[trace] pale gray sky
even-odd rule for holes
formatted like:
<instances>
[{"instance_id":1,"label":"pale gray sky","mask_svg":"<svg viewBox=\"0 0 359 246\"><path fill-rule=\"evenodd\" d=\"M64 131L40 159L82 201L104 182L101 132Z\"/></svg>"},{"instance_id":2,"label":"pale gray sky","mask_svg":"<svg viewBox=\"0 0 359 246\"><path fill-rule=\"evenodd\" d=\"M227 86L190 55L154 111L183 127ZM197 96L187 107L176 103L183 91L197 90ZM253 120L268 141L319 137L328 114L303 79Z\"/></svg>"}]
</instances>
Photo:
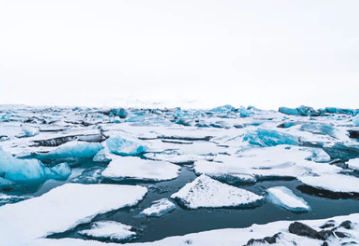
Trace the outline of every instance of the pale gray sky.
<instances>
[{"instance_id":1,"label":"pale gray sky","mask_svg":"<svg viewBox=\"0 0 359 246\"><path fill-rule=\"evenodd\" d=\"M359 0L216 0L180 0L176 1L144 0L61 0L57 1L51 0L0 0L0 103L20 103L34 105L74 105L107 106L118 103L124 98L165 101L172 105L185 98L198 100L208 107L229 103L236 106L253 105L262 108L276 108L282 105L290 106L309 105L316 107L333 106L359 108Z\"/></svg>"}]
</instances>

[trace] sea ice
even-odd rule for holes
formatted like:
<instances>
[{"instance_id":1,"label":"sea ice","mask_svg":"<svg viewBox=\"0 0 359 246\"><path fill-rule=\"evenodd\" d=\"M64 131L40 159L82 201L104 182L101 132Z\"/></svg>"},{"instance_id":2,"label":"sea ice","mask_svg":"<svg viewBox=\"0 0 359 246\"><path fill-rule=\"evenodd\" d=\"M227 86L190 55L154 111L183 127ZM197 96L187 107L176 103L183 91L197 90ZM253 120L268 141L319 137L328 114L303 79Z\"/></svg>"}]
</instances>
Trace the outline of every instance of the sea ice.
<instances>
[{"instance_id":1,"label":"sea ice","mask_svg":"<svg viewBox=\"0 0 359 246\"><path fill-rule=\"evenodd\" d=\"M279 186L281 187L274 187L267 189L267 195L268 193L267 199L272 203L291 211L298 212L308 211L311 209L307 202L303 199L299 197L298 197L289 189L283 186Z\"/></svg>"},{"instance_id":2,"label":"sea ice","mask_svg":"<svg viewBox=\"0 0 359 246\"><path fill-rule=\"evenodd\" d=\"M102 176L108 178L115 180L132 180L155 181L159 181L175 179L178 175L180 170L179 166L167 162L161 161L144 160L137 157L118 157L111 161L107 168L102 172Z\"/></svg>"},{"instance_id":3,"label":"sea ice","mask_svg":"<svg viewBox=\"0 0 359 246\"><path fill-rule=\"evenodd\" d=\"M354 158L356 159L352 159L348 161L348 167L355 170L359 171L359 158Z\"/></svg>"},{"instance_id":4,"label":"sea ice","mask_svg":"<svg viewBox=\"0 0 359 246\"><path fill-rule=\"evenodd\" d=\"M28 125L24 125L22 126L22 130L23 132L25 137L32 137L39 134L40 130L39 128L30 126Z\"/></svg>"},{"instance_id":5,"label":"sea ice","mask_svg":"<svg viewBox=\"0 0 359 246\"><path fill-rule=\"evenodd\" d=\"M211 178L205 175L201 175L192 182L187 184L181 189L176 193L171 196L172 199L176 199L181 204L186 207L190 209L204 208L235 207L251 207L259 205L264 198L246 190L242 189L222 183Z\"/></svg>"},{"instance_id":6,"label":"sea ice","mask_svg":"<svg viewBox=\"0 0 359 246\"><path fill-rule=\"evenodd\" d=\"M65 184L65 185L55 188L42 196L30 199L18 203L0 207L0 230L1 234L0 241L0 245L23 245L33 239L44 237L51 234L63 232L75 227L80 224L87 223L98 214L137 204L143 198L147 191L146 187L136 186L99 184L93 185L71 184Z\"/></svg>"},{"instance_id":7,"label":"sea ice","mask_svg":"<svg viewBox=\"0 0 359 246\"><path fill-rule=\"evenodd\" d=\"M100 222L95 222L91 224L91 229L79 231L78 233L81 235L94 239L101 240L108 240L112 242L121 243L119 242L129 241L137 236L136 232L132 231L131 232L132 227L118 222L110 221L98 221Z\"/></svg>"},{"instance_id":8,"label":"sea ice","mask_svg":"<svg viewBox=\"0 0 359 246\"><path fill-rule=\"evenodd\" d=\"M160 217L163 215L172 211L175 210L176 206L175 204L168 200L169 199L164 198L156 201L154 201L152 206L143 210L141 213L142 214L147 216L151 216Z\"/></svg>"},{"instance_id":9,"label":"sea ice","mask_svg":"<svg viewBox=\"0 0 359 246\"><path fill-rule=\"evenodd\" d=\"M355 124L357 126L359 126L359 115L355 116L352 120L354 125Z\"/></svg>"}]
</instances>

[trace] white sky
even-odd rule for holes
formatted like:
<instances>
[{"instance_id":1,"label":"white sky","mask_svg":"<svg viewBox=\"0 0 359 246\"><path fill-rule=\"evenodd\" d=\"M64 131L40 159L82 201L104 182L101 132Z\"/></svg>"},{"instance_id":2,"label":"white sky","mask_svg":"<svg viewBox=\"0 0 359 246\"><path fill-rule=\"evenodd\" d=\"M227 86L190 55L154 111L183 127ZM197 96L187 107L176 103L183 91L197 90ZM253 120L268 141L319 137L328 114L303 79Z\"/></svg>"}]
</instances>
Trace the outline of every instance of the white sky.
<instances>
[{"instance_id":1,"label":"white sky","mask_svg":"<svg viewBox=\"0 0 359 246\"><path fill-rule=\"evenodd\" d=\"M235 106L246 105L275 109L280 106L298 106L303 104L316 107L333 106L359 108L359 0L218 0L214 1L206 0L99 0L95 1L87 0L23 0L0 0L0 104L59 105L115 106L127 98L143 100L163 101L171 105L180 104L183 99L196 100L209 107L229 103Z\"/></svg>"}]
</instances>

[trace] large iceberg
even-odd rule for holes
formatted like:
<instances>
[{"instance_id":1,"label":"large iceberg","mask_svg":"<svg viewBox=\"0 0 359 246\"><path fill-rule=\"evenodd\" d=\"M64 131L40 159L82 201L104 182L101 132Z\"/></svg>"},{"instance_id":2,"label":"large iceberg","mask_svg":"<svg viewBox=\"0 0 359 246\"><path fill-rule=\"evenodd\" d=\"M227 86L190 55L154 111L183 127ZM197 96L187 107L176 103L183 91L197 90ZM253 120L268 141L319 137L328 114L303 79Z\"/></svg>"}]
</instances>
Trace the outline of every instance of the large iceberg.
<instances>
[{"instance_id":1,"label":"large iceberg","mask_svg":"<svg viewBox=\"0 0 359 246\"><path fill-rule=\"evenodd\" d=\"M126 242L131 240L132 239L136 238L137 234L136 232L132 231L131 232L132 227L118 222L110 221L100 221L98 222L94 222L91 226L91 228L87 230L84 230L77 232L81 235L88 237L92 239L103 240L108 240L112 242L116 242L118 243L126 241Z\"/></svg>"},{"instance_id":2,"label":"large iceberg","mask_svg":"<svg viewBox=\"0 0 359 246\"><path fill-rule=\"evenodd\" d=\"M111 161L107 168L102 172L102 176L108 178L121 181L124 180L131 180L154 181L159 181L175 179L178 175L180 170L179 166L167 162L161 161L144 160L137 157L118 157Z\"/></svg>"},{"instance_id":3,"label":"large iceberg","mask_svg":"<svg viewBox=\"0 0 359 246\"><path fill-rule=\"evenodd\" d=\"M283 186L279 187L274 187L267 189L267 200L272 203L291 211L298 212L308 211L311 209L307 202L303 199L299 197L298 197L289 189Z\"/></svg>"},{"instance_id":4,"label":"large iceberg","mask_svg":"<svg viewBox=\"0 0 359 246\"><path fill-rule=\"evenodd\" d=\"M181 189L176 193L171 196L171 198L175 199L182 205L189 209L206 208L234 207L252 207L260 205L261 202L264 198L249 191L225 184L215 180L205 175L201 175L192 182L187 184Z\"/></svg>"},{"instance_id":5,"label":"large iceberg","mask_svg":"<svg viewBox=\"0 0 359 246\"><path fill-rule=\"evenodd\" d=\"M1 234L0 241L0 245L23 245L31 240L46 236L55 233L63 232L73 228L80 224L87 223L98 214L137 204L143 198L147 191L146 187L122 185L111 185L99 184L93 185L71 184L68 184L58 187L39 197L27 200L18 203L0 207L0 230Z\"/></svg>"}]
</instances>

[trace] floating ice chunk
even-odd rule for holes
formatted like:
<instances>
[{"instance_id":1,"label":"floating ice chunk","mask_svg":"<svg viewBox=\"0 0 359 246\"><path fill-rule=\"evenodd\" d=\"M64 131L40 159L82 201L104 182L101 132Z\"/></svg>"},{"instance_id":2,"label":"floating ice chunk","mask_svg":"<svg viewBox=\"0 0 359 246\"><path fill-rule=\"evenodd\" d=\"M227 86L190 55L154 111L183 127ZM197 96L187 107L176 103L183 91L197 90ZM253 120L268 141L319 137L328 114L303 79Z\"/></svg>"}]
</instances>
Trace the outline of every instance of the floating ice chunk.
<instances>
[{"instance_id":1,"label":"floating ice chunk","mask_svg":"<svg viewBox=\"0 0 359 246\"><path fill-rule=\"evenodd\" d=\"M118 243L126 241L127 242L133 239L137 236L136 232L132 231L131 232L132 227L118 222L110 221L101 221L99 222L95 222L91 225L91 229L87 230L84 230L77 232L81 235L86 236L93 239L103 240L107 240Z\"/></svg>"},{"instance_id":2,"label":"floating ice chunk","mask_svg":"<svg viewBox=\"0 0 359 246\"><path fill-rule=\"evenodd\" d=\"M153 160L157 160L170 162L176 164L194 164L192 163L198 160L202 160L210 157L196 155L184 154L175 154L155 153L146 153L144 156L149 159Z\"/></svg>"},{"instance_id":3,"label":"floating ice chunk","mask_svg":"<svg viewBox=\"0 0 359 246\"><path fill-rule=\"evenodd\" d=\"M305 106L301 106L299 107L294 109L285 107L280 107L278 111L284 114L290 115L305 116L319 116L323 114L323 110L315 110L311 107Z\"/></svg>"},{"instance_id":4,"label":"floating ice chunk","mask_svg":"<svg viewBox=\"0 0 359 246\"><path fill-rule=\"evenodd\" d=\"M278 111L281 113L288 115L295 115L299 116L299 112L298 109L289 108L285 107L280 107Z\"/></svg>"},{"instance_id":5,"label":"floating ice chunk","mask_svg":"<svg viewBox=\"0 0 359 246\"><path fill-rule=\"evenodd\" d=\"M61 146L56 149L44 154L36 154L36 158L44 162L45 163L49 162L54 163L60 163L66 161L73 161L78 162L84 159L93 158L100 150L104 148L100 143L90 143L74 142L70 142Z\"/></svg>"},{"instance_id":6,"label":"floating ice chunk","mask_svg":"<svg viewBox=\"0 0 359 246\"><path fill-rule=\"evenodd\" d=\"M248 142L253 145L257 145L263 147L281 145L299 145L299 141L298 137L285 133L269 129L257 129L253 131L248 131L245 135L243 140Z\"/></svg>"},{"instance_id":7,"label":"floating ice chunk","mask_svg":"<svg viewBox=\"0 0 359 246\"><path fill-rule=\"evenodd\" d=\"M242 189L222 183L211 178L205 175L201 175L192 182L187 184L180 190L176 193L171 196L171 198L178 200L181 204L188 208L193 209L211 207L215 208L222 207L251 207L259 205L264 198L246 190Z\"/></svg>"},{"instance_id":8,"label":"floating ice chunk","mask_svg":"<svg viewBox=\"0 0 359 246\"><path fill-rule=\"evenodd\" d=\"M309 156L305 159L319 163L327 163L331 161L330 155L326 153L323 149L317 148L304 148L301 150L311 152L312 154L312 156Z\"/></svg>"},{"instance_id":9,"label":"floating ice chunk","mask_svg":"<svg viewBox=\"0 0 359 246\"><path fill-rule=\"evenodd\" d=\"M267 189L267 193L268 193L267 199L272 203L282 207L288 210L296 212L308 211L311 209L307 202L303 199L299 197L298 197L289 189L283 186L279 186L281 187L274 187Z\"/></svg>"},{"instance_id":10,"label":"floating ice chunk","mask_svg":"<svg viewBox=\"0 0 359 246\"><path fill-rule=\"evenodd\" d=\"M299 177L298 179L304 184L319 189L328 190L333 192L344 193L359 193L359 179L355 177L339 174L330 174L332 175L327 175L312 177Z\"/></svg>"},{"instance_id":11,"label":"floating ice chunk","mask_svg":"<svg viewBox=\"0 0 359 246\"><path fill-rule=\"evenodd\" d=\"M169 180L177 178L180 168L179 166L166 162L160 161L144 160L137 157L118 157L110 162L107 168L102 172L102 176L108 178L115 180L135 180L154 181L158 181Z\"/></svg>"},{"instance_id":12,"label":"floating ice chunk","mask_svg":"<svg viewBox=\"0 0 359 246\"><path fill-rule=\"evenodd\" d=\"M359 126L359 115L358 115L352 119L354 125L355 124L357 126Z\"/></svg>"},{"instance_id":13,"label":"floating ice chunk","mask_svg":"<svg viewBox=\"0 0 359 246\"><path fill-rule=\"evenodd\" d=\"M90 222L97 214L104 213L124 207L135 205L143 198L147 191L146 187L123 185L111 185L99 184L93 185L71 184L66 184L56 188L41 196L14 204L4 206L0 208L0 228L1 234L0 241L0 245L23 245L31 240L49 235L55 233L59 233L73 228L80 224Z\"/></svg>"},{"instance_id":14,"label":"floating ice chunk","mask_svg":"<svg viewBox=\"0 0 359 246\"><path fill-rule=\"evenodd\" d=\"M240 117L249 117L253 115L254 113L247 109L242 106L241 107L236 110L236 111L240 113Z\"/></svg>"},{"instance_id":15,"label":"floating ice chunk","mask_svg":"<svg viewBox=\"0 0 359 246\"><path fill-rule=\"evenodd\" d=\"M169 199L164 198L153 202L154 204L150 207L145 209L140 213L147 216L151 216L160 217L163 215L172 211L176 208L175 204L168 200Z\"/></svg>"},{"instance_id":16,"label":"floating ice chunk","mask_svg":"<svg viewBox=\"0 0 359 246\"><path fill-rule=\"evenodd\" d=\"M72 171L68 164L66 163L60 163L62 164L58 164L51 168L46 168L45 171L47 178L59 180L65 180L71 175Z\"/></svg>"},{"instance_id":17,"label":"floating ice chunk","mask_svg":"<svg viewBox=\"0 0 359 246\"><path fill-rule=\"evenodd\" d=\"M93 161L96 162L109 162L113 159L111 159L111 154L108 148L105 148L101 150L94 156Z\"/></svg>"},{"instance_id":18,"label":"floating ice chunk","mask_svg":"<svg viewBox=\"0 0 359 246\"><path fill-rule=\"evenodd\" d=\"M76 177L71 180L72 183L76 183L91 184L100 183L100 182L103 178L101 174L104 168L95 166L96 167L88 168L90 169L85 169L80 175Z\"/></svg>"},{"instance_id":19,"label":"floating ice chunk","mask_svg":"<svg viewBox=\"0 0 359 246\"><path fill-rule=\"evenodd\" d=\"M24 125L22 126L22 130L23 132L25 137L32 137L39 134L40 130L39 128L26 125Z\"/></svg>"},{"instance_id":20,"label":"floating ice chunk","mask_svg":"<svg viewBox=\"0 0 359 246\"><path fill-rule=\"evenodd\" d=\"M148 147L146 143L141 140L140 140L133 138L125 138L118 136L116 137L112 137L107 140L106 141L107 146L112 153L119 155L125 156L138 155L148 150Z\"/></svg>"},{"instance_id":21,"label":"floating ice chunk","mask_svg":"<svg viewBox=\"0 0 359 246\"><path fill-rule=\"evenodd\" d=\"M26 199L32 198L29 196L21 196L9 195L1 193L0 194L0 206L2 206L6 204L10 204L25 200Z\"/></svg>"},{"instance_id":22,"label":"floating ice chunk","mask_svg":"<svg viewBox=\"0 0 359 246\"><path fill-rule=\"evenodd\" d=\"M348 167L355 170L359 171L359 158L355 158L357 159L352 159L348 161Z\"/></svg>"}]
</instances>

